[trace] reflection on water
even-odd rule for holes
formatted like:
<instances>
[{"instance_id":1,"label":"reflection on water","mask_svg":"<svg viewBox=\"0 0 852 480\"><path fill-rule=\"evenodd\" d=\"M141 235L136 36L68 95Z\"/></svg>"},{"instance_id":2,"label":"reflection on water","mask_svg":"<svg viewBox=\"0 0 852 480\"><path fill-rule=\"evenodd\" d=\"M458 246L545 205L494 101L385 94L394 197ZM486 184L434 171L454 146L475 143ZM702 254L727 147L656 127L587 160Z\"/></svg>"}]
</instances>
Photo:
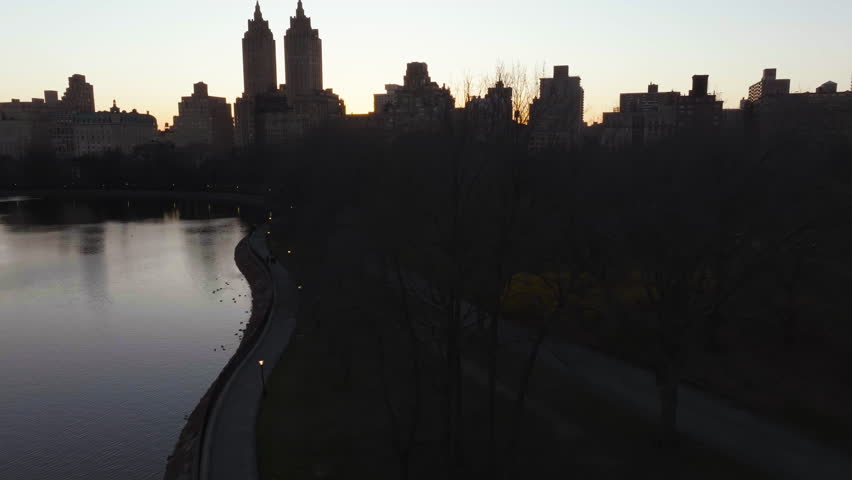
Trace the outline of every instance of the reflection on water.
<instances>
[{"instance_id":1,"label":"reflection on water","mask_svg":"<svg viewBox=\"0 0 852 480\"><path fill-rule=\"evenodd\" d=\"M34 198L23 196L13 196L9 197L0 197L0 203L17 203L22 201L33 200Z\"/></svg>"},{"instance_id":2,"label":"reflection on water","mask_svg":"<svg viewBox=\"0 0 852 480\"><path fill-rule=\"evenodd\" d=\"M233 263L233 249L246 230L234 207L195 202L136 200L95 201L0 200L0 479L160 479L184 419L233 351L238 337L234 335L250 306L248 288ZM210 294L228 282L230 290Z\"/></svg>"}]
</instances>

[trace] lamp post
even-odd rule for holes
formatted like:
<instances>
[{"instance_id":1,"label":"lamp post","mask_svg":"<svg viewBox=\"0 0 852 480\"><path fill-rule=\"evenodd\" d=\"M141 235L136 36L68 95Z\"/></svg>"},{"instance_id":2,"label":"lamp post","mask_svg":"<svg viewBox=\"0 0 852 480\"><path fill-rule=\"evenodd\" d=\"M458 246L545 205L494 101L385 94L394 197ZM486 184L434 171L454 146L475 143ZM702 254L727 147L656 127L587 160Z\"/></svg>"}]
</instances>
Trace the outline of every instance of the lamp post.
<instances>
[{"instance_id":1,"label":"lamp post","mask_svg":"<svg viewBox=\"0 0 852 480\"><path fill-rule=\"evenodd\" d=\"M260 372L261 379L262 385L262 392L264 396L266 395L266 391L265 380L264 372L263 370L264 360L259 360Z\"/></svg>"}]
</instances>

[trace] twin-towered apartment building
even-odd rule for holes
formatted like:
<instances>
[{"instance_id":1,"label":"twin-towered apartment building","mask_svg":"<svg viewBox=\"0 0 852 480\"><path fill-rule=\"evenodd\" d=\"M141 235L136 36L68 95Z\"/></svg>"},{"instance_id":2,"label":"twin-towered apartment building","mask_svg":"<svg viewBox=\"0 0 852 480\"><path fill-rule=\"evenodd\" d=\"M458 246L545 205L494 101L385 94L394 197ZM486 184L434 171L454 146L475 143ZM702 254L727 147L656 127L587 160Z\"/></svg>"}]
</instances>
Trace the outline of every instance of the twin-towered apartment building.
<instances>
[{"instance_id":1,"label":"twin-towered apartment building","mask_svg":"<svg viewBox=\"0 0 852 480\"><path fill-rule=\"evenodd\" d=\"M602 123L589 126L584 121L584 90L579 76L571 76L568 66L555 66L552 77L540 79L539 94L528 107L529 118L523 118L511 87L499 81L482 97L467 98L464 108L456 108L456 100L447 87L431 80L426 63L409 62L402 84L387 84L383 93L375 94L373 114L347 116L344 101L323 83L322 41L300 1L283 37L285 83L279 84L276 40L258 2L242 41L244 91L232 108L227 99L210 95L206 83L197 82L191 95L182 98L172 125L159 133L156 120L146 113L120 111L114 102L109 112L95 112L93 88L82 75L73 75L61 100L55 91L45 91L45 99L0 103L0 156L22 158L35 153L53 154L59 157L85 156L115 150L128 153L141 144L161 142L181 147L200 147L216 152L229 152L232 148L271 147L285 145L314 130L332 125L354 128L370 128L392 134L423 131L438 132L463 128L476 141L497 141L508 138L527 143L531 151L551 149L569 150L591 143L610 149L644 147L687 132L744 137L764 142L792 133L806 135L816 132L852 136L852 91L838 92L835 82L826 82L813 93L790 93L790 80L778 79L776 69L766 69L737 109L724 109L722 101L708 91L708 75L693 75L693 86L687 95L649 85L646 92L621 94L619 108L604 114Z\"/></svg>"},{"instance_id":2,"label":"twin-towered apartment building","mask_svg":"<svg viewBox=\"0 0 852 480\"><path fill-rule=\"evenodd\" d=\"M231 108L225 99L207 95L205 84L203 93L195 92L192 97L184 97L168 135L178 147L197 144L210 145L214 150L225 151L235 146L246 147L261 145L281 145L335 119L342 119L345 114L345 106L342 100L329 89L323 88L322 43L318 30L313 28L301 1L297 2L296 15L290 18L290 26L284 35L285 83L278 85L276 40L258 2L242 41L244 90L234 105L234 118L231 117Z\"/></svg>"}]
</instances>

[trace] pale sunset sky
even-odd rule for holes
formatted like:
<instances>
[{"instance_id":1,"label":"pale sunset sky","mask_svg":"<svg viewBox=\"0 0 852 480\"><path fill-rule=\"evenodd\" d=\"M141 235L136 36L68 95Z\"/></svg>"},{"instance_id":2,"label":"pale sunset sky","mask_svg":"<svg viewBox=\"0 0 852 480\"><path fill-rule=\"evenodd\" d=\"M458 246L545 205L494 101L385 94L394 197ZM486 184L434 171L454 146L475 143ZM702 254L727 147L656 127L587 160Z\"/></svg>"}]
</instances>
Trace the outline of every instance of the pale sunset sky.
<instances>
[{"instance_id":1,"label":"pale sunset sky","mask_svg":"<svg viewBox=\"0 0 852 480\"><path fill-rule=\"evenodd\" d=\"M728 108L735 108L765 67L776 67L780 78L790 78L792 91L811 91L827 80L838 82L840 91L850 89L852 61L852 0L825 0L818 2L723 0L702 3L682 0L529 0L521 2L504 0L372 0L304 0L305 9L323 38L324 84L344 98L349 114L372 111L373 94L382 91L385 83L401 83L407 61L427 61L433 81L457 86L466 75L490 75L498 62L523 64L532 69L546 63L549 77L553 65L570 65L572 75L581 75L586 94L587 122L594 121L618 103L618 93L644 91L649 82L659 83L661 91L689 92L692 74L710 74L710 91L716 90ZM0 51L0 99L42 97L44 90L64 91L69 75L81 72L94 87L97 110L107 110L114 98L125 110L151 111L161 128L175 116L180 97L191 94L193 82L208 82L211 95L227 97L230 104L243 91L241 41L256 0L150 0L138 2L123 0L2 0L3 47ZM296 7L296 0L261 0L261 8L276 37L279 83L284 83L283 36Z\"/></svg>"}]
</instances>

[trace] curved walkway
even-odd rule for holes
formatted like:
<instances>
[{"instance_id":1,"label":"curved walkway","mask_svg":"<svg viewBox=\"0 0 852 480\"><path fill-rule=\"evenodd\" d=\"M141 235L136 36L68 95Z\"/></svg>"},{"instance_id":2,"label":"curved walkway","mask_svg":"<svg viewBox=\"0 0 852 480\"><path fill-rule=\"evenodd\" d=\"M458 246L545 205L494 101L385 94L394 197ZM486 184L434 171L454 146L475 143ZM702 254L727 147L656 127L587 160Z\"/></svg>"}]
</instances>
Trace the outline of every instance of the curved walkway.
<instances>
[{"instance_id":1,"label":"curved walkway","mask_svg":"<svg viewBox=\"0 0 852 480\"><path fill-rule=\"evenodd\" d=\"M202 441L200 480L253 480L258 478L256 439L256 419L259 411L262 394L261 371L258 362L264 360L263 372L268 377L288 344L295 328L295 310L297 306L297 290L288 272L277 262L268 266L274 289L273 302L266 323L255 344L227 381L220 395L215 399ZM266 226L261 226L250 238L250 246L258 261L265 263L270 254L265 238Z\"/></svg>"}]
</instances>

